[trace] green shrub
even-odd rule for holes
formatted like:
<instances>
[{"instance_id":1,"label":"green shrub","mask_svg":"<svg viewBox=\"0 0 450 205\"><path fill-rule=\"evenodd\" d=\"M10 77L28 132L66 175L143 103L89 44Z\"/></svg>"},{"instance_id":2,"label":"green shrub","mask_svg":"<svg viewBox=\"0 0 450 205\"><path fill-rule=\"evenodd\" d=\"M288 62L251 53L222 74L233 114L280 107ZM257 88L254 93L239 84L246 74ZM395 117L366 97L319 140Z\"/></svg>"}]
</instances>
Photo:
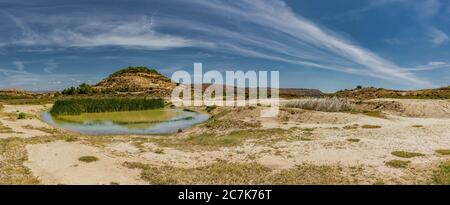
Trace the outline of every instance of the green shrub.
<instances>
[{"instance_id":1,"label":"green shrub","mask_svg":"<svg viewBox=\"0 0 450 205\"><path fill-rule=\"evenodd\" d=\"M105 98L101 99L87 98L82 98L80 99L72 99L60 100L56 101L52 108L50 112L53 116L62 115L78 115L82 113L90 113L109 112L128 111L145 110L163 108L164 106L164 99L156 99L134 98Z\"/></svg>"},{"instance_id":2,"label":"green shrub","mask_svg":"<svg viewBox=\"0 0 450 205\"><path fill-rule=\"evenodd\" d=\"M144 73L155 74L159 74L156 70L152 69L150 69L144 66L140 66L136 67L129 66L129 67L122 69L118 71L117 71L109 76L109 78L111 78L119 76L125 73Z\"/></svg>"},{"instance_id":3,"label":"green shrub","mask_svg":"<svg viewBox=\"0 0 450 205\"><path fill-rule=\"evenodd\" d=\"M395 151L391 153L392 155L403 158L407 158L420 157L425 155L421 153L410 152L404 151L403 151Z\"/></svg>"},{"instance_id":4,"label":"green shrub","mask_svg":"<svg viewBox=\"0 0 450 205\"><path fill-rule=\"evenodd\" d=\"M94 162L99 160L97 157L93 156L83 156L81 157L77 160L88 163Z\"/></svg>"},{"instance_id":5,"label":"green shrub","mask_svg":"<svg viewBox=\"0 0 450 205\"><path fill-rule=\"evenodd\" d=\"M22 112L21 111L18 115L18 119L26 119L26 113Z\"/></svg>"},{"instance_id":6,"label":"green shrub","mask_svg":"<svg viewBox=\"0 0 450 205\"><path fill-rule=\"evenodd\" d=\"M214 108L215 110L217 106L215 105L211 106L206 106L206 110L208 113L214 110Z\"/></svg>"}]
</instances>

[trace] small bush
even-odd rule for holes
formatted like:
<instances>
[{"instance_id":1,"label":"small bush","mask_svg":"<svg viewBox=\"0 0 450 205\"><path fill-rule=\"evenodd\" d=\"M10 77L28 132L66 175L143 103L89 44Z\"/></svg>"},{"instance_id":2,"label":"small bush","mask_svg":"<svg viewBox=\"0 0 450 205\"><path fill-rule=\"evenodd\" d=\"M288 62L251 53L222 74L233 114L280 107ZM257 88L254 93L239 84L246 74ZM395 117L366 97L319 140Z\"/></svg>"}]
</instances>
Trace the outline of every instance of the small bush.
<instances>
[{"instance_id":1,"label":"small bush","mask_svg":"<svg viewBox=\"0 0 450 205\"><path fill-rule=\"evenodd\" d=\"M352 142L360 142L360 139L354 138L350 138L348 139L347 140L347 141Z\"/></svg>"},{"instance_id":2,"label":"small bush","mask_svg":"<svg viewBox=\"0 0 450 205\"><path fill-rule=\"evenodd\" d=\"M409 165L410 161L396 160L392 160L384 163L386 164L386 165L390 167L397 168L405 168Z\"/></svg>"},{"instance_id":3,"label":"small bush","mask_svg":"<svg viewBox=\"0 0 450 205\"><path fill-rule=\"evenodd\" d=\"M400 151L395 151L391 153L392 155L403 158L410 158L424 156L424 154L412 152Z\"/></svg>"},{"instance_id":4,"label":"small bush","mask_svg":"<svg viewBox=\"0 0 450 205\"><path fill-rule=\"evenodd\" d=\"M362 128L367 129L378 129L382 127L378 125L377 125L363 125Z\"/></svg>"},{"instance_id":5,"label":"small bush","mask_svg":"<svg viewBox=\"0 0 450 205\"><path fill-rule=\"evenodd\" d=\"M208 106L207 105L206 110L208 113L214 110L215 108L216 110L216 106L214 105L212 106Z\"/></svg>"},{"instance_id":6,"label":"small bush","mask_svg":"<svg viewBox=\"0 0 450 205\"><path fill-rule=\"evenodd\" d=\"M88 163L94 162L99 160L97 157L93 156L83 156L81 157L77 160Z\"/></svg>"},{"instance_id":7,"label":"small bush","mask_svg":"<svg viewBox=\"0 0 450 205\"><path fill-rule=\"evenodd\" d=\"M26 113L22 112L21 111L18 115L18 119L26 119L27 116Z\"/></svg>"},{"instance_id":8,"label":"small bush","mask_svg":"<svg viewBox=\"0 0 450 205\"><path fill-rule=\"evenodd\" d=\"M310 110L322 111L329 112L335 112L350 111L352 108L350 101L344 98L340 98L334 97L332 98L306 98L288 102L285 106L288 107L305 109Z\"/></svg>"}]
</instances>

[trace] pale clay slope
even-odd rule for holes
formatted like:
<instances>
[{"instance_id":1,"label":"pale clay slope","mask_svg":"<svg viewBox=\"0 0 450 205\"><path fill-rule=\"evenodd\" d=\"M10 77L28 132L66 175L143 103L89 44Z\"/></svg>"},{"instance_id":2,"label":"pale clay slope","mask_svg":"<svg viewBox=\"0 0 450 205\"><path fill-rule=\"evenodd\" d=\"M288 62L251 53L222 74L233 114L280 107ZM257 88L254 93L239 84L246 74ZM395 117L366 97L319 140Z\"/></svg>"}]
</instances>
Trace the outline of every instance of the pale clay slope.
<instances>
[{"instance_id":1,"label":"pale clay slope","mask_svg":"<svg viewBox=\"0 0 450 205\"><path fill-rule=\"evenodd\" d=\"M45 144L27 145L28 157L29 158L25 165L30 168L43 184L99 184L99 185L115 183L124 184L144 184L139 178L139 171L126 168L121 165L124 161L121 157L107 155L103 150L94 147L76 143L70 143L62 141L58 141ZM96 156L99 160L94 162L88 163L80 161L77 159L83 156Z\"/></svg>"},{"instance_id":2,"label":"pale clay slope","mask_svg":"<svg viewBox=\"0 0 450 205\"><path fill-rule=\"evenodd\" d=\"M409 173L403 170L387 167L383 162L395 159L400 159L389 154L395 150L420 152L427 156L408 159L414 167L425 169L446 158L433 152L437 149L450 149L450 118L445 118L449 113L445 109L450 103L446 101L439 101L435 104L425 100L397 100L409 108L404 111L413 114L427 113L427 108L437 115L426 118L416 118L388 115L388 119L384 119L352 114L338 113L329 113L306 111L295 118L286 122L275 119L258 118L264 128L288 128L293 127L314 128L312 141L279 142L271 146L254 145L250 141L239 147L222 148L212 151L185 151L172 148L164 148L164 153L160 154L149 151L142 152L130 142L112 143L104 148L100 148L73 142L65 142L61 141L27 146L29 160L26 164L39 179L45 184L109 184L113 182L123 184L139 184L143 182L138 179L139 171L125 168L121 164L125 161L136 161L156 165L167 165L179 167L195 167L207 165L218 159L222 159L234 162L248 162L255 161L274 169L282 169L291 168L304 162L316 164L337 164L349 166L365 165L365 175L392 178L398 183L408 183ZM346 130L341 127L354 124L362 125L366 124L383 126L379 129L354 129ZM89 155L99 157L99 161L91 163L79 162L78 157ZM8 111L32 109L26 106L6 106ZM150 142L143 145L150 150L158 147ZM348 138L357 138L362 141L356 143L347 141ZM423 125L423 128L414 128L413 125ZM26 126L27 121L16 121Z\"/></svg>"}]
</instances>

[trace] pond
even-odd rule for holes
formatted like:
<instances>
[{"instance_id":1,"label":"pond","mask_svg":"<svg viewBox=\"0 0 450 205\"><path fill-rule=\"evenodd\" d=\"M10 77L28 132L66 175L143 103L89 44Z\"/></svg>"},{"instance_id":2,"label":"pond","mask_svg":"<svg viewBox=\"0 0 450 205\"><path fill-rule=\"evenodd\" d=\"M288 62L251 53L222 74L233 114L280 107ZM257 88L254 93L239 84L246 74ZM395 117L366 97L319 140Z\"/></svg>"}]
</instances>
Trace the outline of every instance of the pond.
<instances>
[{"instance_id":1,"label":"pond","mask_svg":"<svg viewBox=\"0 0 450 205\"><path fill-rule=\"evenodd\" d=\"M176 132L180 129L184 129L189 128L196 124L206 121L209 117L207 115L195 112L177 109L157 109L153 110L117 112L93 113L83 113L79 115L65 115L53 116L47 112L41 113L41 118L52 126L83 134L138 134L159 134L172 133Z\"/></svg>"}]
</instances>

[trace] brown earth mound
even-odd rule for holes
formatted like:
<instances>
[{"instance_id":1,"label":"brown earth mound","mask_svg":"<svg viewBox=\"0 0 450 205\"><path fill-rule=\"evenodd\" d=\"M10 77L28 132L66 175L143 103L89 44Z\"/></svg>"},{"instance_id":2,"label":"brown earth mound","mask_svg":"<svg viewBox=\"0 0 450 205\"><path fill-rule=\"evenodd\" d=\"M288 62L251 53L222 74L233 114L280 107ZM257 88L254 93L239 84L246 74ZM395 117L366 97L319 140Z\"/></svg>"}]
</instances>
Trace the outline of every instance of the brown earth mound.
<instances>
[{"instance_id":1,"label":"brown earth mound","mask_svg":"<svg viewBox=\"0 0 450 205\"><path fill-rule=\"evenodd\" d=\"M94 89L98 89L104 92L127 93L135 93L150 94L154 96L169 96L176 84L169 79L165 76L159 73L155 70L144 67L128 67L128 68L120 70L112 74L107 78L103 80L93 87Z\"/></svg>"}]
</instances>

